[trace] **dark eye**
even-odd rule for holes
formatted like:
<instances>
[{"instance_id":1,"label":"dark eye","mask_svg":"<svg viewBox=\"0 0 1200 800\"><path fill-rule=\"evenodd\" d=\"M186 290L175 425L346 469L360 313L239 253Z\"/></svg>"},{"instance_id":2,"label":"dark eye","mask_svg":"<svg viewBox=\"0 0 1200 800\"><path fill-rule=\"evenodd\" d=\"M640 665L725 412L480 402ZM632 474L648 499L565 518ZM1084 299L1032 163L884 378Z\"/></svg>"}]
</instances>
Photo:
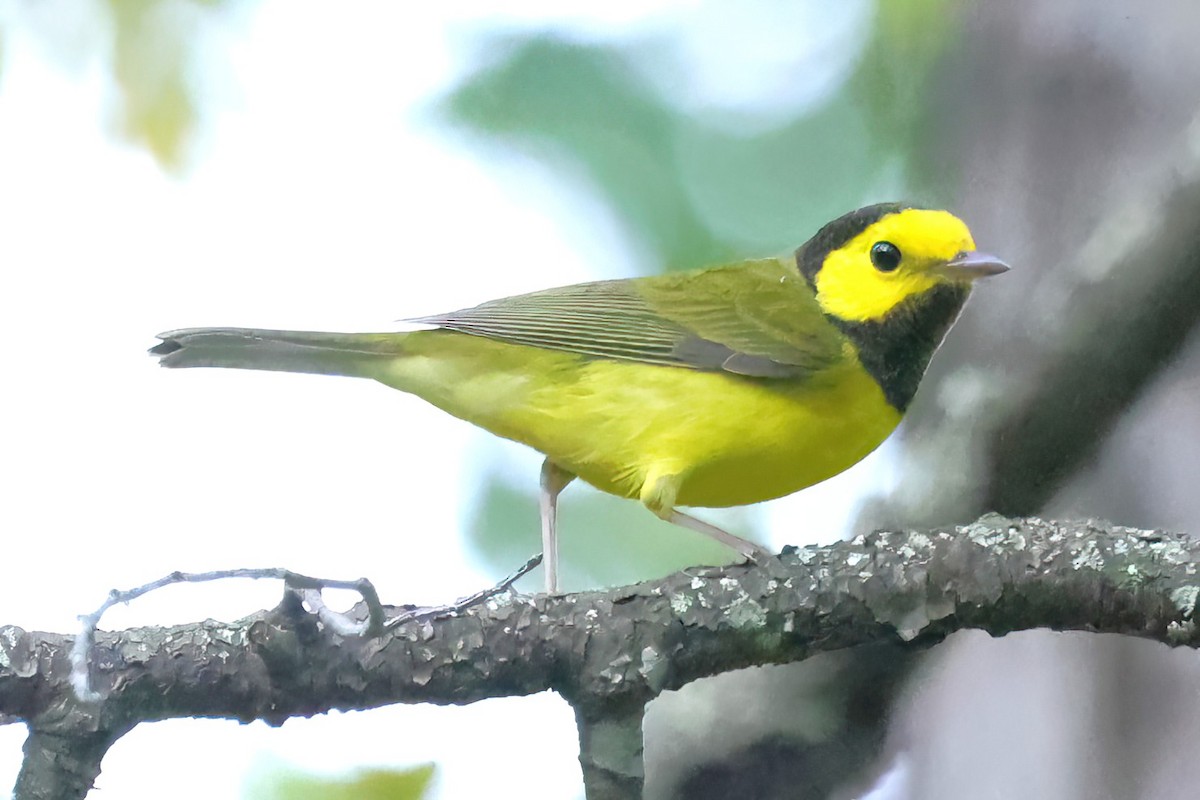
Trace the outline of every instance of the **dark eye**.
<instances>
[{"instance_id":1,"label":"dark eye","mask_svg":"<svg viewBox=\"0 0 1200 800\"><path fill-rule=\"evenodd\" d=\"M890 242L882 241L874 244L871 249L870 256L873 264L880 272L889 272L894 270L899 266L902 256L900 250Z\"/></svg>"}]
</instances>

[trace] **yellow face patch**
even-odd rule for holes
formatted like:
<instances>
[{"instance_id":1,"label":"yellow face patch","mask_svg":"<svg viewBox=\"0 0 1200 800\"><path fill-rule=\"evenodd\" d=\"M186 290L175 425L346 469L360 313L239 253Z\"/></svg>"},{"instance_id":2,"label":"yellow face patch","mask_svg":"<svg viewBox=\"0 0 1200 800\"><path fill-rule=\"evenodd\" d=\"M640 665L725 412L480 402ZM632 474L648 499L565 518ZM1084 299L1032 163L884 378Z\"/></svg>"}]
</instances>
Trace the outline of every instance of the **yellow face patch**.
<instances>
[{"instance_id":1,"label":"yellow face patch","mask_svg":"<svg viewBox=\"0 0 1200 800\"><path fill-rule=\"evenodd\" d=\"M940 210L906 209L880 219L846 244L828 255L816 277L816 292L819 303L826 312L848 321L862 322L882 318L906 298L926 291L950 279L936 270L959 253L976 249L967 225L951 214ZM900 252L899 264L890 270L881 270L872 260L872 248L881 243L890 244Z\"/></svg>"}]
</instances>

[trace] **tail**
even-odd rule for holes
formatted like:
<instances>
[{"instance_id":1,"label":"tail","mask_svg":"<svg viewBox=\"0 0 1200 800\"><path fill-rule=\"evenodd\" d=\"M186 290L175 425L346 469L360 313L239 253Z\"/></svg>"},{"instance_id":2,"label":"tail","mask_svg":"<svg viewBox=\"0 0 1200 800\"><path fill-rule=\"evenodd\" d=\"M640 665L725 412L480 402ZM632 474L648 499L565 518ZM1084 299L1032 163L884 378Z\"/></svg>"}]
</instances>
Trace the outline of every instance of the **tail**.
<instances>
[{"instance_id":1,"label":"tail","mask_svg":"<svg viewBox=\"0 0 1200 800\"><path fill-rule=\"evenodd\" d=\"M357 334L234 328L192 328L165 332L158 335L161 343L150 349L148 353L160 357L160 366L172 368L211 367L265 370L363 377L372 377L384 361L403 355L406 333L361 333Z\"/></svg>"}]
</instances>

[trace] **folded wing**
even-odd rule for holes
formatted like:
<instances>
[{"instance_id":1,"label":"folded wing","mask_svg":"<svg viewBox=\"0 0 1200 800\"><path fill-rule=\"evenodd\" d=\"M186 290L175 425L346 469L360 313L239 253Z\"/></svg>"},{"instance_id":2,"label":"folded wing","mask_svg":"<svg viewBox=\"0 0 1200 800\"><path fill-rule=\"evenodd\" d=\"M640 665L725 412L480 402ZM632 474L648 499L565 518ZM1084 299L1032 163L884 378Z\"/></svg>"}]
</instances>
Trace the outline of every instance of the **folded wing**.
<instances>
[{"instance_id":1,"label":"folded wing","mask_svg":"<svg viewBox=\"0 0 1200 800\"><path fill-rule=\"evenodd\" d=\"M767 259L694 272L643 278L585 283L491 301L472 308L408 320L469 334L519 344L594 357L728 373L763 379L803 378L841 357L843 339L820 311L806 282L788 261Z\"/></svg>"}]
</instances>

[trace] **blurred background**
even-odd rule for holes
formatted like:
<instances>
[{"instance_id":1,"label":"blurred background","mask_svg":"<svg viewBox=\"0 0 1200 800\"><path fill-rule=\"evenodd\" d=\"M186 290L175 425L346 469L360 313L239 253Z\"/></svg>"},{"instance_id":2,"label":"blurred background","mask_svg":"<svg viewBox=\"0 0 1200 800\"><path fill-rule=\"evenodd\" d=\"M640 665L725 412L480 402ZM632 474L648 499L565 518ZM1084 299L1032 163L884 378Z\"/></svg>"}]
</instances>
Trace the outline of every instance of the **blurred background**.
<instances>
[{"instance_id":1,"label":"blurred background","mask_svg":"<svg viewBox=\"0 0 1200 800\"><path fill-rule=\"evenodd\" d=\"M363 0L333 5L291 0L1 0L0 13L0 356L7 378L0 400L0 526L7 541L0 623L67 632L113 588L135 586L171 571L275 565L332 578L371 577L388 603L443 603L494 582L539 548L535 491L540 458L377 384L315 377L218 371L160 372L144 353L158 331L195 324L357 330L558 284L633 275L790 251L830 218L869 202L903 199L954 210L1014 271L980 288L931 370L901 432L855 469L797 496L752 508L702 515L772 546L830 541L874 526L962 523L984 512L1100 517L1135 526L1200 531L1200 341L1191 333L1200 310L1200 50L1200 8L1188 2L983 3L948 0L717 3L650 0L596 4L459 2L432 9ZM1129 639L1033 631L1003 637L961 633L924 655L884 646L703 681L654 701L646 717L647 797L1166 798L1194 796L1194 744L1200 734L1200 657ZM111 749L97 785L110 797L182 797L582 797L573 714L561 699L548 694L451 708L399 707L267 725L183 720L140 726ZM624 502L574 485L561 501L563 580L570 591L649 578L729 554ZM278 585L176 586L109 614L104 628L238 617L278 602ZM0 787L14 782L24 729L0 726Z\"/></svg>"}]
</instances>

